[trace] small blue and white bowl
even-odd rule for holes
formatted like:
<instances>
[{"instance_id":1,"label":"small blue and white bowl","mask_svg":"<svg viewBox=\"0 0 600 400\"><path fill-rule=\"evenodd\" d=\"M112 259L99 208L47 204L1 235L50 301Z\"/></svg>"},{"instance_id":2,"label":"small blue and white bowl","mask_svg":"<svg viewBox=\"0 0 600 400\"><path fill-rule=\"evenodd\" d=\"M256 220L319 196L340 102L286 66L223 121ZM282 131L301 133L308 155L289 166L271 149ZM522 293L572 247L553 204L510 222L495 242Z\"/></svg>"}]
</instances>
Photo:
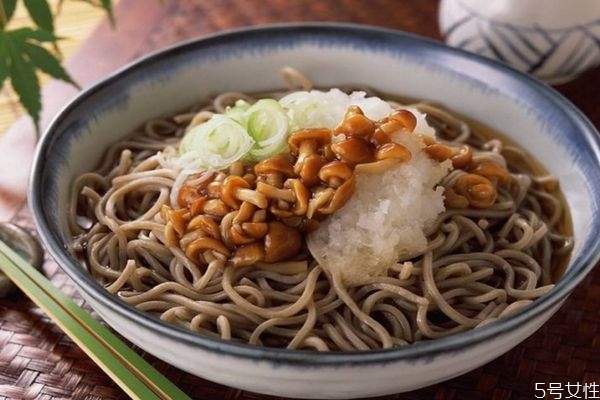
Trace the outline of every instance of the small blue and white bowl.
<instances>
[{"instance_id":1,"label":"small blue and white bowl","mask_svg":"<svg viewBox=\"0 0 600 400\"><path fill-rule=\"evenodd\" d=\"M503 62L523 72L531 74L551 84L559 84L570 80L587 70L600 65L600 2L596 0L496 0L483 3L479 0L442 0L439 9L439 26L447 44Z\"/></svg>"},{"instance_id":2,"label":"small blue and white bowl","mask_svg":"<svg viewBox=\"0 0 600 400\"><path fill-rule=\"evenodd\" d=\"M600 143L594 127L570 102L544 84L489 60L438 43L391 30L344 24L304 24L267 26L234 31L187 42L150 55L122 69L81 94L57 116L39 143L31 176L30 205L41 236L48 250L77 286L87 301L110 326L146 351L179 368L215 382L260 393L302 398L355 398L408 391L455 377L493 360L531 335L559 309L567 297L592 269L600 257ZM293 66L308 75L319 86L367 85L383 92L434 101L500 130L526 149L560 179L573 218L575 246L566 274L552 291L516 315L473 331L402 348L367 352L320 353L251 347L201 336L154 319L119 300L96 283L67 249L70 239L67 224L70 187L74 177L95 167L106 147L152 117L177 112L209 94L230 90L251 92L281 87L279 72L283 66Z\"/></svg>"}]
</instances>

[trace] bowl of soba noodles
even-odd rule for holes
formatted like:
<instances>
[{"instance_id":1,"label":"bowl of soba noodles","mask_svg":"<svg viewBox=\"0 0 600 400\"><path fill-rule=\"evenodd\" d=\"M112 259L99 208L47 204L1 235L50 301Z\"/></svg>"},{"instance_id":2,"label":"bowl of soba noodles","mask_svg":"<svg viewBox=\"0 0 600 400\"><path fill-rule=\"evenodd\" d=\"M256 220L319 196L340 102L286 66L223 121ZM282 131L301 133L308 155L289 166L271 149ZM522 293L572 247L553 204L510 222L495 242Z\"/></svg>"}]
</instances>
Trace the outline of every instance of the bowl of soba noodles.
<instances>
[{"instance_id":1,"label":"bowl of soba noodles","mask_svg":"<svg viewBox=\"0 0 600 400\"><path fill-rule=\"evenodd\" d=\"M303 398L357 398L409 391L455 377L489 362L520 343L544 324L600 259L600 185L599 136L585 116L551 87L495 62L423 38L391 30L348 24L291 24L239 29L179 44L140 59L84 91L55 118L37 147L30 188L30 205L43 242L98 315L117 332L142 349L183 370L215 382L260 393Z\"/></svg>"}]
</instances>

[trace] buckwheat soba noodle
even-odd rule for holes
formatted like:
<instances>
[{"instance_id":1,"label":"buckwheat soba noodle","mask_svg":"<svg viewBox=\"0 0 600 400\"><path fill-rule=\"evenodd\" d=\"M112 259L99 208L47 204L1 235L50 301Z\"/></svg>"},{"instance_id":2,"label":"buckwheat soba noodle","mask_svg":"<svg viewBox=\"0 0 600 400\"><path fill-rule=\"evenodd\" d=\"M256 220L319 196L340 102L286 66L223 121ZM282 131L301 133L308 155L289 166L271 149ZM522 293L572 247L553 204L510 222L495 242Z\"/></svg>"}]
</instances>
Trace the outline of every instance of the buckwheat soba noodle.
<instances>
[{"instance_id":1,"label":"buckwheat soba noodle","mask_svg":"<svg viewBox=\"0 0 600 400\"><path fill-rule=\"evenodd\" d=\"M426 103L403 104L377 93L329 88L314 91L308 78L288 67L282 71L289 89L258 94L222 93L192 111L150 121L122 141L110 146L97 170L79 176L74 183L70 224L73 251L80 256L94 278L126 303L166 321L205 335L260 346L326 351L352 351L397 347L477 328L517 312L549 291L561 274L572 247L568 217L556 178L546 174L524 150L477 124Z\"/></svg>"}]
</instances>

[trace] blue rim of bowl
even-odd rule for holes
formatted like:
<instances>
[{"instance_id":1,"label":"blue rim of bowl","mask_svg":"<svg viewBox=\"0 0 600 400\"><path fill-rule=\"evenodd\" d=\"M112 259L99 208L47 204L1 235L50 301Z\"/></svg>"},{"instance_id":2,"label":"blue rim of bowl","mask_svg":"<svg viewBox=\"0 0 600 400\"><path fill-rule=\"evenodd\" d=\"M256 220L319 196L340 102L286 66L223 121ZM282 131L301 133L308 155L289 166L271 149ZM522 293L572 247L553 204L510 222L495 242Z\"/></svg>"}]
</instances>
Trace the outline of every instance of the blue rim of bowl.
<instances>
[{"instance_id":1,"label":"blue rim of bowl","mask_svg":"<svg viewBox=\"0 0 600 400\"><path fill-rule=\"evenodd\" d=\"M234 29L182 42L149 54L130 63L81 93L61 110L50 124L37 147L30 176L29 195L29 204L41 238L55 260L80 289L97 302L123 317L127 318L152 331L206 351L252 360L311 367L334 367L344 365L356 366L422 359L432 359L442 354L460 352L463 348L492 339L504 333L515 329L527 321L561 303L587 275L600 259L600 236L595 237L589 246L590 251L582 256L577 264L573 264L552 290L519 313L477 329L438 339L390 349L349 352L333 352L327 353L259 347L202 336L173 325L168 324L138 310L109 293L91 278L72 257L56 233L52 233L51 224L42 204L44 155L52 143L51 132L57 128L64 117L94 93L120 79L145 64L154 63L166 56L184 53L190 48L227 42L231 40L242 41L257 37L274 37L299 33L309 33L315 35L326 35L352 40L370 36L390 42L397 40L415 45L427 51L447 53L463 60L482 64L523 88L529 87L562 110L580 130L587 142L594 144L595 159L600 160L600 138L595 128L583 113L559 93L542 82L500 63L460 49L450 47L440 42L412 34L391 29L351 23L316 23L271 24Z\"/></svg>"}]
</instances>

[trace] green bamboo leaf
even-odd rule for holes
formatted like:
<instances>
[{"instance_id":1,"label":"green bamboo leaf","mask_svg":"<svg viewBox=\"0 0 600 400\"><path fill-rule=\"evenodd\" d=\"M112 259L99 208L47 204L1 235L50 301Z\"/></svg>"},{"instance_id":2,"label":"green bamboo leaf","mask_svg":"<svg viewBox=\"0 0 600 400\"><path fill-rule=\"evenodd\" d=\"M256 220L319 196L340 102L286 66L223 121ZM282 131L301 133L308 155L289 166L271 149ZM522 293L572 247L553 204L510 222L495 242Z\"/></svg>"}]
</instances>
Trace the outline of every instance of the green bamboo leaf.
<instances>
[{"instance_id":1,"label":"green bamboo leaf","mask_svg":"<svg viewBox=\"0 0 600 400\"><path fill-rule=\"evenodd\" d=\"M41 29L34 29L26 27L24 28L20 28L9 31L6 32L6 35L9 40L18 41L34 40L40 42L44 42L53 43L60 39L51 32Z\"/></svg>"},{"instance_id":2,"label":"green bamboo leaf","mask_svg":"<svg viewBox=\"0 0 600 400\"><path fill-rule=\"evenodd\" d=\"M22 50L28 55L30 60L38 69L55 78L70 83L80 89L79 85L75 82L61 65L58 59L47 50L40 46L26 42L23 45Z\"/></svg>"},{"instance_id":3,"label":"green bamboo leaf","mask_svg":"<svg viewBox=\"0 0 600 400\"><path fill-rule=\"evenodd\" d=\"M39 121L41 106L41 92L38 78L35 71L35 66L28 60L24 57L22 53L13 42L7 41L9 57L10 56L9 75L13 88L18 95L20 102L24 107L27 112L32 118L36 128L36 132L39 132Z\"/></svg>"},{"instance_id":4,"label":"green bamboo leaf","mask_svg":"<svg viewBox=\"0 0 600 400\"><path fill-rule=\"evenodd\" d=\"M8 76L9 72L9 57L6 38L4 37L6 36L3 31L0 31L0 88L2 88L4 82Z\"/></svg>"},{"instance_id":5,"label":"green bamboo leaf","mask_svg":"<svg viewBox=\"0 0 600 400\"><path fill-rule=\"evenodd\" d=\"M48 3L46 0L24 0L24 4L27 9L29 14L36 25L40 28L46 31L50 32L54 32L54 25L52 13Z\"/></svg>"},{"instance_id":6,"label":"green bamboo leaf","mask_svg":"<svg viewBox=\"0 0 600 400\"><path fill-rule=\"evenodd\" d=\"M95 7L97 7L101 8L106 12L112 27L116 26L115 25L115 21L112 0L82 0L82 1L91 5Z\"/></svg>"},{"instance_id":7,"label":"green bamboo leaf","mask_svg":"<svg viewBox=\"0 0 600 400\"><path fill-rule=\"evenodd\" d=\"M113 28L115 25L115 20L113 11L112 0L101 0L100 5L101 3L101 6L106 12L108 16L110 22Z\"/></svg>"},{"instance_id":8,"label":"green bamboo leaf","mask_svg":"<svg viewBox=\"0 0 600 400\"><path fill-rule=\"evenodd\" d=\"M8 22L12 17L16 8L17 0L0 0L0 12L2 12L2 17L5 17L5 21L4 18L0 18L0 29L4 28L5 22Z\"/></svg>"}]
</instances>

